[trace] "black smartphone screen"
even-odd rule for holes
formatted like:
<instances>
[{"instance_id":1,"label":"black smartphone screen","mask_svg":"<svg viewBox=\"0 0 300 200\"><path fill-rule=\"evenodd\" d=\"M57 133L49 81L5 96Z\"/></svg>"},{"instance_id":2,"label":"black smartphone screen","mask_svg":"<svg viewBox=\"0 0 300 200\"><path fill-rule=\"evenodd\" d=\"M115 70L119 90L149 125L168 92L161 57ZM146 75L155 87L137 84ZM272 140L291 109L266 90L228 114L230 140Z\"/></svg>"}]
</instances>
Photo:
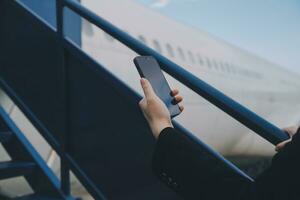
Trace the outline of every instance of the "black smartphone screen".
<instances>
[{"instance_id":1,"label":"black smartphone screen","mask_svg":"<svg viewBox=\"0 0 300 200\"><path fill-rule=\"evenodd\" d=\"M149 81L152 86L154 91L159 98L164 102L168 109L172 118L180 114L180 110L178 104L174 105L173 103L173 99L174 99L171 94L171 90L167 81L161 70L159 65L154 57L150 56L139 56L135 58L134 57L134 62L141 77L145 78Z\"/></svg>"}]
</instances>

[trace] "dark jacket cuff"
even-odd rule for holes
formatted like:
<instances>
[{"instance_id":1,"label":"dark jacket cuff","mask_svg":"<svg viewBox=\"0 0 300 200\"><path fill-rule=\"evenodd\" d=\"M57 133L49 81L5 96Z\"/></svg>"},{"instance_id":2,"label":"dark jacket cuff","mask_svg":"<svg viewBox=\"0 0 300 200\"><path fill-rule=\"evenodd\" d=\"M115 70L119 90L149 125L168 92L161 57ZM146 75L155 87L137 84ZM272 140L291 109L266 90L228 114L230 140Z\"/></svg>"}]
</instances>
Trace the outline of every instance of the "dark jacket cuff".
<instances>
[{"instance_id":1,"label":"dark jacket cuff","mask_svg":"<svg viewBox=\"0 0 300 200\"><path fill-rule=\"evenodd\" d=\"M156 146L153 157L152 167L154 172L157 174L163 174L164 172L164 167L167 155L173 153L171 152L170 152L172 144L174 144L174 140L178 139L178 133L174 131L174 128L168 127L164 129L163 129L160 134L157 141Z\"/></svg>"}]
</instances>

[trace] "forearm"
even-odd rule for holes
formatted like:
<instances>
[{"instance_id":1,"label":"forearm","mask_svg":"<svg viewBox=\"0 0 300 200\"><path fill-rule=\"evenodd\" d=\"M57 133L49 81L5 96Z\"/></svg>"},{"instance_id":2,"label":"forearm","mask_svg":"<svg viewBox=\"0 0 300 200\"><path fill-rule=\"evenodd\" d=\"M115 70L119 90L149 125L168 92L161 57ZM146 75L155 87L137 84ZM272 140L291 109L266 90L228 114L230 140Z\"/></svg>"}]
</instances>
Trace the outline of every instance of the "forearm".
<instances>
[{"instance_id":1,"label":"forearm","mask_svg":"<svg viewBox=\"0 0 300 200\"><path fill-rule=\"evenodd\" d=\"M159 178L183 197L186 199L209 199L211 200L223 198L232 200L238 199L249 200L250 196L246 194L251 191L252 182L236 173L235 173L225 166L219 161L202 149L200 145L192 140L188 137L170 128L168 128L163 130L159 137L153 159L153 169Z\"/></svg>"},{"instance_id":2,"label":"forearm","mask_svg":"<svg viewBox=\"0 0 300 200\"><path fill-rule=\"evenodd\" d=\"M300 147L300 132L294 137L293 141L274 157L272 165L255 180L255 182L251 182L243 177L229 170L208 154L195 142L186 136L177 132L173 128L168 128L163 130L158 140L153 159L153 170L158 177L170 187L186 199L205 200L229 199L234 200L276 200L299 199L300 193L298 188L300 177L300 163L299 159Z\"/></svg>"},{"instance_id":3,"label":"forearm","mask_svg":"<svg viewBox=\"0 0 300 200\"><path fill-rule=\"evenodd\" d=\"M299 199L300 193L299 189L300 173L300 159L299 155L300 151L300 137L299 132L294 136L292 141L288 144L278 153L273 157L272 165L263 173L257 178L256 183L256 187L260 191L261 195L270 199L278 200L287 199Z\"/></svg>"}]
</instances>

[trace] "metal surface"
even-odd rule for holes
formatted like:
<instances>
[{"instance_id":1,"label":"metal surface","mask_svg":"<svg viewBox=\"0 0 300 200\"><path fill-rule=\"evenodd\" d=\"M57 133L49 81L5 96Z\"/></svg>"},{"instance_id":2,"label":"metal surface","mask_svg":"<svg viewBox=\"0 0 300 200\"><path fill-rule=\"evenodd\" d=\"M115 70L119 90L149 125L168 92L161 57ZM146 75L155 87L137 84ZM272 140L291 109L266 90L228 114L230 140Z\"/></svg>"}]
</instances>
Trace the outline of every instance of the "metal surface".
<instances>
[{"instance_id":1,"label":"metal surface","mask_svg":"<svg viewBox=\"0 0 300 200\"><path fill-rule=\"evenodd\" d=\"M61 187L66 197L70 193L69 170L70 168L90 193L97 199L150 199L180 199L176 194L160 183L151 172L150 165L152 152L155 144L148 127L137 105L141 97L85 53L71 40L64 33L64 5L97 26L133 50L142 55L152 55L157 59L165 71L194 91L270 142L276 144L288 138L286 134L276 127L179 66L138 41L82 6L78 2L71 0L57 0L56 30L42 20L21 2L5 0L6 4L16 8L19 15L26 17L25 22L31 22L32 30L28 30L24 37L31 41L20 41L16 45L27 49L30 43L36 38L39 42L30 48L31 52L19 52L19 48L12 52L6 52L12 56L0 63L9 67L1 69L0 86L14 101L59 155L62 163L61 184L58 183L53 174L48 174L57 187ZM222 166L231 170L247 179L251 179L236 167L198 139L177 123L174 123L177 130L187 135L198 143L200 148L216 159ZM11 59L16 55L20 56L20 60L26 60L25 64ZM57 95L52 101L46 102L51 95ZM45 64L42 69L38 67L47 62L52 62ZM28 85L21 85L26 80ZM39 32L31 37L34 31ZM20 72L28 73L27 77ZM35 81L27 80L28 76ZM15 24L21 20L15 19ZM49 117L50 112L55 116ZM18 72L14 74L14 67ZM32 94L39 94L38 98ZM29 74L27 69L32 69ZM23 64L27 68L22 68Z\"/></svg>"},{"instance_id":2,"label":"metal surface","mask_svg":"<svg viewBox=\"0 0 300 200\"><path fill-rule=\"evenodd\" d=\"M66 195L70 195L71 190L70 185L70 173L68 165L66 161L66 157L65 157L68 151L68 147L69 125L69 107L68 76L68 67L69 67L66 63L65 64L66 60L67 53L62 45L59 46L61 47L59 50L59 55L62 55L61 61L62 79L63 82L62 87L63 104L64 110L63 115L65 127L64 132L64 134L62 134L61 147L62 152L61 157L61 187L64 192ZM64 37L64 13L63 0L57 0L56 3L56 18L57 22L56 23L57 27L56 27L58 39L61 43Z\"/></svg>"},{"instance_id":3,"label":"metal surface","mask_svg":"<svg viewBox=\"0 0 300 200\"><path fill-rule=\"evenodd\" d=\"M36 164L32 162L27 162L9 161L2 161L4 162L0 162L0 178L1 180L4 179L16 177L20 176L24 176L32 173L36 166Z\"/></svg>"},{"instance_id":4,"label":"metal surface","mask_svg":"<svg viewBox=\"0 0 300 200\"><path fill-rule=\"evenodd\" d=\"M8 143L2 144L12 160L12 161L0 163L1 178L6 178L18 176L24 176L34 191L43 194L58 198L67 199L68 197L63 194L60 189L60 185L59 181L45 162L19 129L8 115L0 105L0 120L6 125L6 129L10 130L14 134L15 138Z\"/></svg>"},{"instance_id":5,"label":"metal surface","mask_svg":"<svg viewBox=\"0 0 300 200\"><path fill-rule=\"evenodd\" d=\"M0 131L0 141L1 143L5 143L9 142L12 138L13 136L11 132L9 131Z\"/></svg>"}]
</instances>

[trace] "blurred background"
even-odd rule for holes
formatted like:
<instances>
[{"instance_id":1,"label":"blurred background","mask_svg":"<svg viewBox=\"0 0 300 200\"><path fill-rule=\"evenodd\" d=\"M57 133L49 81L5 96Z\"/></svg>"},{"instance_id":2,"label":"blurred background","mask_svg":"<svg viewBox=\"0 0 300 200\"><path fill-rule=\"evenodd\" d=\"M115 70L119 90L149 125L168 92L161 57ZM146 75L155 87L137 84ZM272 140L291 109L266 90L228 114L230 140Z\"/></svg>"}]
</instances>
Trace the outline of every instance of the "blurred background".
<instances>
[{"instance_id":1,"label":"blurred background","mask_svg":"<svg viewBox=\"0 0 300 200\"><path fill-rule=\"evenodd\" d=\"M136 0L155 11L167 16L187 25L210 33L225 41L249 51L280 65L296 72L300 73L300 59L299 55L300 49L300 27L299 23L300 19L300 2L296 0L287 0L283 1L273 0L267 0L263 1L257 0L224 0L220 1L216 0L163 0L159 1L151 0Z\"/></svg>"}]
</instances>

